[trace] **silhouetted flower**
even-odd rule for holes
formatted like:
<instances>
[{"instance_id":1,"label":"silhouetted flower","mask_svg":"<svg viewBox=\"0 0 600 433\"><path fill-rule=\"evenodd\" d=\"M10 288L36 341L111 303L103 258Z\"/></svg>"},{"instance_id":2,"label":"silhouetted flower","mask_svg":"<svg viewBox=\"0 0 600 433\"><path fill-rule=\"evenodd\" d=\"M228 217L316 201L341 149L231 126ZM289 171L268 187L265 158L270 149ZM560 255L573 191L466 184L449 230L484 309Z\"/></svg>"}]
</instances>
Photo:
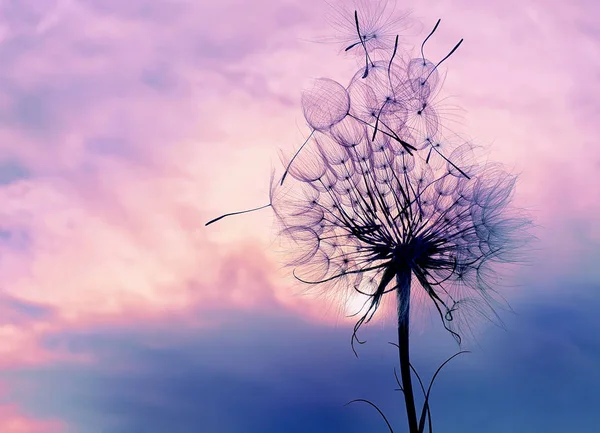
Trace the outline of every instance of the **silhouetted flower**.
<instances>
[{"instance_id":1,"label":"silhouetted flower","mask_svg":"<svg viewBox=\"0 0 600 433\"><path fill-rule=\"evenodd\" d=\"M431 424L427 390L420 418L417 417L412 387L409 348L409 318L411 290L421 290L437 311L445 328L460 342L462 330L457 325L468 324L476 313L490 318L495 316L494 263L512 261L518 248L523 245L529 220L510 206L516 178L505 171L500 164L476 162L474 145L443 128L436 107L436 99L441 83L437 68L460 45L462 39L445 58L435 64L421 57L407 59L397 56L398 37L389 59L373 61L365 47L365 67L357 72L347 87L328 79L318 79L313 88L302 96L303 111L313 133L285 167L291 179L285 184L272 182L271 205L290 253L289 265L294 267L294 276L303 283L315 286L321 292L346 300L359 293L368 299L352 335L353 350L359 328L373 318L386 294L394 292L397 298L398 344L402 380L397 381L404 393L410 433L423 433L426 419ZM361 28L355 11L357 33Z\"/></svg>"},{"instance_id":2,"label":"silhouetted flower","mask_svg":"<svg viewBox=\"0 0 600 433\"><path fill-rule=\"evenodd\" d=\"M437 68L461 45L462 40L440 61L433 63L424 57L424 44L438 27L440 20L421 45L421 56L412 58L398 52L399 37L390 31L399 22L386 15L383 1L372 8L363 2L343 24L348 36L346 51L357 49L365 58L365 63L346 86L327 78L319 78L302 96L303 113L312 133L293 157L285 161L285 171L279 183L272 178L269 204L259 208L271 207L274 212L296 278L323 293L346 300L358 293L368 298L352 334L353 350L359 328L373 318L386 295L394 292L397 299L398 345L402 380L397 379L404 393L410 433L424 433L426 417L431 422L428 403L429 391L425 392L421 417L417 419L411 380L409 349L409 317L412 291L419 290L437 311L444 326L460 343L462 330L458 325L467 324L475 313L492 319L496 302L494 264L518 260L517 250L527 242L528 217L510 206L516 179L498 163L478 163L473 144L443 127L438 96L442 81Z\"/></svg>"}]
</instances>

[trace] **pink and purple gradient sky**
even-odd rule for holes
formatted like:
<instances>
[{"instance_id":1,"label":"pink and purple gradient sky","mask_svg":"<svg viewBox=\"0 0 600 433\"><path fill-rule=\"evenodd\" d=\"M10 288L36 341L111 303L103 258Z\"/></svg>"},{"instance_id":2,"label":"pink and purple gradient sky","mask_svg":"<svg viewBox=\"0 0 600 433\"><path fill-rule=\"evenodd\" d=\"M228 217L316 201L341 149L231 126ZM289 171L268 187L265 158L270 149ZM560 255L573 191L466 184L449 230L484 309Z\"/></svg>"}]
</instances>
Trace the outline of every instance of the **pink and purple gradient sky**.
<instances>
[{"instance_id":1,"label":"pink and purple gradient sky","mask_svg":"<svg viewBox=\"0 0 600 433\"><path fill-rule=\"evenodd\" d=\"M339 46L309 42L327 33L327 5L322 1L226 0L216 2L185 0L0 0L0 261L0 392L0 433L167 431L237 432L235 425L222 430L202 429L202 420L192 429L152 430L135 423L136 410L102 412L111 402L141 400L140 395L100 392L102 378L131 377L147 369L161 376L163 350L174 350L198 368L219 363L189 341L212 341L218 334L233 346L214 350L224 359L241 350L227 334L240 317L280 317L310 326L291 325L301 342L344 319L328 317L326 305L296 295L269 247L273 236L268 211L226 220L205 229L204 222L221 213L265 204L271 167L279 165L278 150L296 147L307 133L299 103L301 90L311 78L324 76L347 82L357 64L340 53ZM427 30L441 17L443 23L426 48L430 58L441 58L461 37L466 40L447 63L446 95L453 95L448 103L463 108L458 126L478 142L491 147L490 156L521 173L516 202L532 211L539 240L531 253L531 265L516 271L506 296L538 319L529 329L531 338L548 335L535 327L556 317L536 309L537 304L563 308L562 327L578 324L577 303L562 304L565 297L600 306L600 271L597 265L600 255L600 4L592 0L410 1L397 4L411 9ZM189 405L190 391L155 388L144 408ZM565 345L578 347L585 365L600 361L598 345L585 347L587 325L565 335ZM259 376L265 357L250 356L249 374ZM259 326L262 343L271 339L268 328ZM349 343L347 329L331 338ZM238 377L223 366L223 382ZM359 396L340 393L339 404ZM559 364L553 372L566 372L571 364ZM426 29L408 40L419 44ZM270 431L254 418L258 431ZM352 361L349 349L340 359Z\"/></svg>"}]
</instances>

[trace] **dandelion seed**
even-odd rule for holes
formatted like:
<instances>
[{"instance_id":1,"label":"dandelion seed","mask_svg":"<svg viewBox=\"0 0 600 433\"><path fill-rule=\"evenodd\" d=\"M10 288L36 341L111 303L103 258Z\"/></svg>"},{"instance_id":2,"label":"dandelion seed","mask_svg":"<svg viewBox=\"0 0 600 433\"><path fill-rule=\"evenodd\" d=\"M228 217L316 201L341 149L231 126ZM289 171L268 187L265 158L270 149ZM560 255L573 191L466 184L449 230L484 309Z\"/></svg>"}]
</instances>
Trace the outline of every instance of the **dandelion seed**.
<instances>
[{"instance_id":1,"label":"dandelion seed","mask_svg":"<svg viewBox=\"0 0 600 433\"><path fill-rule=\"evenodd\" d=\"M318 131L327 130L342 120L348 114L350 106L350 101L349 96L345 88L340 84L333 80L325 78L321 78L314 81L312 89L303 92L301 100L305 118L309 126L313 129Z\"/></svg>"},{"instance_id":2,"label":"dandelion seed","mask_svg":"<svg viewBox=\"0 0 600 433\"><path fill-rule=\"evenodd\" d=\"M402 12L397 10L395 2L386 0L354 0L351 5L343 6L335 6L330 4L333 13L328 17L336 34L332 37L326 38L325 41L338 44L347 52L361 57L365 55L365 51L370 54L376 51L390 52L394 47L396 35L405 35L414 27L415 23L411 18L408 11ZM359 18L358 32L355 16Z\"/></svg>"}]
</instances>

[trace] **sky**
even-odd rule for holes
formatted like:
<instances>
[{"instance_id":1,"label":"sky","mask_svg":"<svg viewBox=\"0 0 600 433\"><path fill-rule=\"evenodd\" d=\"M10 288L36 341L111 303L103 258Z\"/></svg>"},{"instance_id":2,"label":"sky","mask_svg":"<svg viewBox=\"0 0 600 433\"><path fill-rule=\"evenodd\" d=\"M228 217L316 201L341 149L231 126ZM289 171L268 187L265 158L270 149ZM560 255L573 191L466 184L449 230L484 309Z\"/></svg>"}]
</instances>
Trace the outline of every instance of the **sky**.
<instances>
[{"instance_id":1,"label":"sky","mask_svg":"<svg viewBox=\"0 0 600 433\"><path fill-rule=\"evenodd\" d=\"M338 45L322 42L329 33L331 8L321 0L199 0L0 0L0 235L0 431L6 433L243 433L387 431L373 407L345 402L361 397L379 403L399 432L406 431L401 396L394 389L394 329L388 320L378 320L363 332L368 341L354 358L349 342L353 324L336 305L302 295L272 246L276 238L269 210L223 220L206 228L203 223L225 212L266 204L272 167L280 167L279 152L295 149L310 132L301 114L300 95L312 78L327 77L346 83L358 66ZM596 1L518 0L410 0L396 7L412 9L413 25L406 33L403 48L418 46L439 17L443 22L426 47L428 57L439 60L463 37L461 48L445 63L448 120L490 149L489 155L520 175L514 203L532 213L537 240L527 251L527 262L511 270L500 286L513 311L501 312L504 328L480 322L468 353L454 360L440 376L432 396L433 427L445 432L539 433L600 431L600 371L600 318L600 143L600 5ZM425 378L459 348L439 323L423 314L412 333L412 360Z\"/></svg>"}]
</instances>

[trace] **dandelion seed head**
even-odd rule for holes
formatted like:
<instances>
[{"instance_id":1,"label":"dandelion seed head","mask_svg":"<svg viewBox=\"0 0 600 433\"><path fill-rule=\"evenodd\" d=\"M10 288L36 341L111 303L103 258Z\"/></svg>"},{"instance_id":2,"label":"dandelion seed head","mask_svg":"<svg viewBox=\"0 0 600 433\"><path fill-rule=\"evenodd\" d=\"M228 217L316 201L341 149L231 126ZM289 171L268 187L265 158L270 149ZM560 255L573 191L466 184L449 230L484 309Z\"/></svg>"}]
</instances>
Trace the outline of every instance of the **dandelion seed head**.
<instances>
[{"instance_id":1,"label":"dandelion seed head","mask_svg":"<svg viewBox=\"0 0 600 433\"><path fill-rule=\"evenodd\" d=\"M455 336L469 326L462 323L476 311L487 317L494 317L493 274L489 264L513 261L513 252L524 243L519 240L529 221L510 207L516 179L499 164L478 164L474 144L443 129L434 104L441 80L433 63L421 57L408 60L374 61L366 77L359 69L346 89L334 81L322 80L302 98L305 117L315 132L298 158L289 169L291 182L274 187L278 190L271 202L290 254L288 264L294 268L294 276L317 292L344 301L366 298L364 322L368 322L386 294L396 289L394 282L382 287L380 283L385 273L409 270L422 293L420 297L431 300L445 325Z\"/></svg>"}]
</instances>

